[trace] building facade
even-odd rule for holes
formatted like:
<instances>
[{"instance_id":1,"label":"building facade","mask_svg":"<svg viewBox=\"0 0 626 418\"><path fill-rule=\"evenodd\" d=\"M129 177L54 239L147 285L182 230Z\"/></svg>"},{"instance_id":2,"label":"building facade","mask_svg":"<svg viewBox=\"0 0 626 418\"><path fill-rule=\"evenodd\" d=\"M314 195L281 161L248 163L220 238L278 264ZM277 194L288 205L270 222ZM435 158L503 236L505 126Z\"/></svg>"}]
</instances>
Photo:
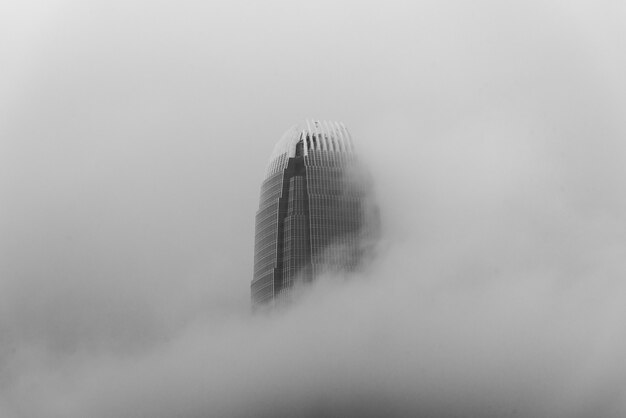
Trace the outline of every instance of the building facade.
<instances>
[{"instance_id":1,"label":"building facade","mask_svg":"<svg viewBox=\"0 0 626 418\"><path fill-rule=\"evenodd\" d=\"M259 208L256 215L254 271L251 287L252 302L255 307L274 302L288 295L296 284L309 282L325 272L334 271L350 271L356 269L364 259L368 248L377 234L378 213L371 200L369 178L357 160L352 139L344 124L332 122L307 121L288 130L276 145L269 162L261 188Z\"/></svg>"}]
</instances>

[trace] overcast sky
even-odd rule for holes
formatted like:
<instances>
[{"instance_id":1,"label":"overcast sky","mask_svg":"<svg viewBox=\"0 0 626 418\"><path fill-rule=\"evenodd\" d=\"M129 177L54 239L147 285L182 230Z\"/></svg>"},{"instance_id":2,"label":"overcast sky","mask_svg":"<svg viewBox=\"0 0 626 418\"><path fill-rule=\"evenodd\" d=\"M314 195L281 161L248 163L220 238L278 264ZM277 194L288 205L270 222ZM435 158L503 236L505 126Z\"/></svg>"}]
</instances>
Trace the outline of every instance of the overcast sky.
<instances>
[{"instance_id":1,"label":"overcast sky","mask_svg":"<svg viewBox=\"0 0 626 418\"><path fill-rule=\"evenodd\" d=\"M626 80L626 5L612 1L246 1L41 1L2 2L0 6L0 414L3 418L343 416L620 417L626 416ZM383 220L383 240L370 269L352 278L327 277L291 308L268 316L251 316L249 286L252 275L254 219L263 172L274 145L286 129L308 117L345 122L374 177Z\"/></svg>"}]
</instances>

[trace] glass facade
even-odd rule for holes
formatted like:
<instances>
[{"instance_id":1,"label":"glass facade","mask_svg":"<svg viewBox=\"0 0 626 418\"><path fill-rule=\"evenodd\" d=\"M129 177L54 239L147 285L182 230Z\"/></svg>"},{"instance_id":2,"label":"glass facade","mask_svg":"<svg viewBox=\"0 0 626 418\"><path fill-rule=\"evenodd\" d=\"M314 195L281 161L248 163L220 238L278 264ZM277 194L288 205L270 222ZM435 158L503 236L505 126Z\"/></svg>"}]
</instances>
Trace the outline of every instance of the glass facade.
<instances>
[{"instance_id":1,"label":"glass facade","mask_svg":"<svg viewBox=\"0 0 626 418\"><path fill-rule=\"evenodd\" d=\"M351 137L343 124L307 121L304 125L293 127L285 134L274 150L261 190L259 207L256 217L254 272L251 288L252 304L256 306L274 302L281 297L286 297L297 282L307 282L328 271L353 271L364 258L365 250L375 237L377 230L377 213L370 200L368 176L360 166L354 154Z\"/></svg>"}]
</instances>

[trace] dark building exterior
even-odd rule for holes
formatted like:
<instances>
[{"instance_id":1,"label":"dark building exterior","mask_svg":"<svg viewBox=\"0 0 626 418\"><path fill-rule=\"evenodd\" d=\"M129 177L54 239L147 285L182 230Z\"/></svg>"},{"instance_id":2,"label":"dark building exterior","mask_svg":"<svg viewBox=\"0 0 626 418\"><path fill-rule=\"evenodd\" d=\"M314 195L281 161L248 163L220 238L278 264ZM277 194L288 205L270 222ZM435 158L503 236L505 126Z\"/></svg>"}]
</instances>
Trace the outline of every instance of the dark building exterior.
<instances>
[{"instance_id":1,"label":"dark building exterior","mask_svg":"<svg viewBox=\"0 0 626 418\"><path fill-rule=\"evenodd\" d=\"M254 270L251 291L253 307L271 303L288 295L297 282L308 282L326 271L350 271L358 267L377 231L377 211L370 201L368 177L356 159L351 136L343 124L331 122L307 121L302 125L291 127L277 144L271 157L261 189L259 208L256 215Z\"/></svg>"}]
</instances>

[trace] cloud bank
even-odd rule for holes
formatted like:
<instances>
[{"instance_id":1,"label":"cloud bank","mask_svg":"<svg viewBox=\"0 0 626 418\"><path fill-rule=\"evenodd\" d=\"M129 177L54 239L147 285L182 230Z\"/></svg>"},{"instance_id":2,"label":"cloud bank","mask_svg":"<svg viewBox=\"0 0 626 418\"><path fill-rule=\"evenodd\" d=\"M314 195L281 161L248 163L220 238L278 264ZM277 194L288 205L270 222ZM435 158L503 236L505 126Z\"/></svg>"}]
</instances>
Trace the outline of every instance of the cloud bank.
<instances>
[{"instance_id":1,"label":"cloud bank","mask_svg":"<svg viewBox=\"0 0 626 418\"><path fill-rule=\"evenodd\" d=\"M0 415L8 417L217 417L344 416L619 417L625 414L626 219L624 120L626 102L623 7L605 2L529 2L514 9L488 0L473 5L399 2L383 6L373 2L290 2L168 5L164 4L59 1L7 7L1 26L11 41L2 46L0 149L0 233ZM253 317L248 306L255 213L264 164L282 131L307 116L345 120L374 176L383 222L383 238L368 270L346 277L325 277L288 309Z\"/></svg>"}]
</instances>

